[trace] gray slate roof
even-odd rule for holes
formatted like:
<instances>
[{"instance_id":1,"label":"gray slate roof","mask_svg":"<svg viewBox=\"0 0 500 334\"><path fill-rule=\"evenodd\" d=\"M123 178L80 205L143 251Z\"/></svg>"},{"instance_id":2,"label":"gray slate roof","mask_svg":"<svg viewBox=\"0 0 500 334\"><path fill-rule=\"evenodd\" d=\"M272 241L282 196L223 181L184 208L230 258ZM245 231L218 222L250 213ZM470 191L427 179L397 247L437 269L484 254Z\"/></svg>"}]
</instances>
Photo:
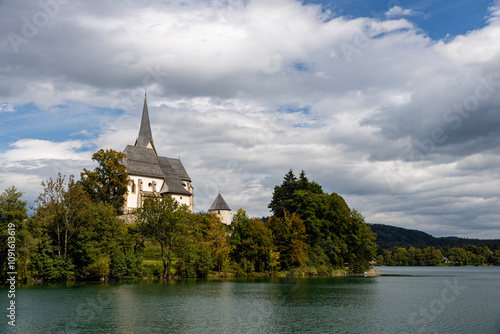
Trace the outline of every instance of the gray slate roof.
<instances>
[{"instance_id":1,"label":"gray slate roof","mask_svg":"<svg viewBox=\"0 0 500 334\"><path fill-rule=\"evenodd\" d=\"M156 156L153 150L148 148L129 145L123 150L126 155L125 163L128 174L155 177L164 179L164 183L159 193L168 193L189 195L193 195L183 187L183 184L187 182L191 182L191 180L180 160L166 157Z\"/></svg>"},{"instance_id":2,"label":"gray slate roof","mask_svg":"<svg viewBox=\"0 0 500 334\"><path fill-rule=\"evenodd\" d=\"M211 206L208 211L217 210L227 210L231 211L231 210L223 198L220 193L219 193L215 200Z\"/></svg>"}]
</instances>

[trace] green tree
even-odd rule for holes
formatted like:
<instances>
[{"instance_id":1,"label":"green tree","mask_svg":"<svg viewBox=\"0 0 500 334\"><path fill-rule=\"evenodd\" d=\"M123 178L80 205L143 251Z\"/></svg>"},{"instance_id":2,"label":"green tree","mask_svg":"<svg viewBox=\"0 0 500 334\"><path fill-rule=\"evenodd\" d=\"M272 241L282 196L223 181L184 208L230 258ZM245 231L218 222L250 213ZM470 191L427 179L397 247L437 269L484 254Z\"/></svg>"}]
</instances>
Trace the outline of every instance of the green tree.
<instances>
[{"instance_id":1,"label":"green tree","mask_svg":"<svg viewBox=\"0 0 500 334\"><path fill-rule=\"evenodd\" d=\"M18 192L16 188L13 186L4 191L0 196L0 274L0 278L4 278L8 271L12 271L7 269L8 261L8 237L15 238L16 243L12 243L17 247L17 257L19 261L19 248L22 245L21 240L24 222L27 218L26 201L21 200L22 196L22 192ZM20 264L18 260L16 265Z\"/></svg>"},{"instance_id":2,"label":"green tree","mask_svg":"<svg viewBox=\"0 0 500 334\"><path fill-rule=\"evenodd\" d=\"M276 217L283 218L286 212L297 213L304 222L307 236L308 252L308 259L317 266L323 265L340 268L347 262L352 270L359 271L369 266L369 261L374 258L373 250L376 249L374 242L374 236L369 226L364 222L364 218L356 211L352 212L343 198L335 193L328 194L323 191L320 185L307 179L304 170L297 179L291 170L285 175L282 185L275 187L269 207Z\"/></svg>"},{"instance_id":3,"label":"green tree","mask_svg":"<svg viewBox=\"0 0 500 334\"><path fill-rule=\"evenodd\" d=\"M69 250L72 257L72 261L75 266L75 274L78 278L91 279L97 279L105 277L121 277L139 275L142 263L141 259L140 246L141 240L137 240L134 232L135 226L131 225L127 226L123 221L117 218L114 209L111 205L102 203L97 203L89 201L85 212L85 216L82 220L81 227L70 246Z\"/></svg>"},{"instance_id":4,"label":"green tree","mask_svg":"<svg viewBox=\"0 0 500 334\"><path fill-rule=\"evenodd\" d=\"M285 211L284 217L271 217L267 224L273 235L273 242L279 255L279 261L282 269L287 270L294 266L300 266L307 258L307 238L305 226L302 220L296 213L289 214Z\"/></svg>"},{"instance_id":5,"label":"green tree","mask_svg":"<svg viewBox=\"0 0 500 334\"><path fill-rule=\"evenodd\" d=\"M354 226L353 241L351 250L355 255L354 264L357 272L363 271L369 269L369 262L374 260L376 255L377 247L375 241L377 236L373 232L370 227L365 221L365 219L359 211L352 209L351 214L352 222Z\"/></svg>"},{"instance_id":6,"label":"green tree","mask_svg":"<svg viewBox=\"0 0 500 334\"><path fill-rule=\"evenodd\" d=\"M230 255L231 247L227 240L227 236L226 225L222 223L218 217L214 214L210 214L207 218L207 223L206 228L204 231L205 236L204 239L205 239L203 243L207 246L216 269L220 274L225 266L227 265L230 259Z\"/></svg>"},{"instance_id":7,"label":"green tree","mask_svg":"<svg viewBox=\"0 0 500 334\"><path fill-rule=\"evenodd\" d=\"M159 243L161 249L164 272L164 277L169 279L172 278L171 270L172 262L172 254L177 246L188 233L190 213L189 208L185 205L180 205L173 197L166 197L162 198L151 198L146 200L142 208L137 210L137 217L143 232L145 236ZM165 259L165 250L168 256Z\"/></svg>"},{"instance_id":8,"label":"green tree","mask_svg":"<svg viewBox=\"0 0 500 334\"><path fill-rule=\"evenodd\" d=\"M432 246L428 246L430 247L425 248L423 252L425 256L425 265L434 266L436 266L442 263L443 257L442 251Z\"/></svg>"},{"instance_id":9,"label":"green tree","mask_svg":"<svg viewBox=\"0 0 500 334\"><path fill-rule=\"evenodd\" d=\"M405 247L397 247L393 252L393 260L395 265L400 266L408 266L410 261L410 255Z\"/></svg>"},{"instance_id":10,"label":"green tree","mask_svg":"<svg viewBox=\"0 0 500 334\"><path fill-rule=\"evenodd\" d=\"M90 200L78 184L74 181L74 177L70 176L68 184L65 183L65 177L59 172L57 178L42 182L43 191L36 200L37 206L37 215L38 219L52 236L53 238L57 254L65 260L68 254L68 243L78 231L85 216L85 211Z\"/></svg>"},{"instance_id":11,"label":"green tree","mask_svg":"<svg viewBox=\"0 0 500 334\"><path fill-rule=\"evenodd\" d=\"M292 212L296 212L296 204L294 200L294 194L298 187L297 179L294 174L292 170L288 170L290 171L285 175L283 182L280 186L275 186L271 202L268 206L272 211L274 216L280 217L284 216L285 211Z\"/></svg>"},{"instance_id":12,"label":"green tree","mask_svg":"<svg viewBox=\"0 0 500 334\"><path fill-rule=\"evenodd\" d=\"M285 212L294 213L299 210L298 206L299 204L296 192L299 191L303 191L307 193L318 194L322 194L324 193L320 185L315 182L310 182L306 176L305 171L302 170L298 180L291 169L289 171L285 176L281 185L274 188L272 199L268 206L276 217L284 217Z\"/></svg>"},{"instance_id":13,"label":"green tree","mask_svg":"<svg viewBox=\"0 0 500 334\"><path fill-rule=\"evenodd\" d=\"M244 210L240 208L233 218L232 226L233 228L232 234L229 239L232 246L231 258L242 267L248 268L243 271L249 272L251 267L259 272L263 272L271 268L272 261L271 252L273 249L272 237L271 232L261 220L250 219Z\"/></svg>"},{"instance_id":14,"label":"green tree","mask_svg":"<svg viewBox=\"0 0 500 334\"><path fill-rule=\"evenodd\" d=\"M117 212L122 208L125 202L125 195L127 191L127 186L129 181L124 162L126 155L120 152L112 150L104 150L102 149L92 155L92 160L97 161L99 165L92 171L85 169L81 174L81 178L80 183L85 192L89 194L93 201L111 204Z\"/></svg>"}]
</instances>

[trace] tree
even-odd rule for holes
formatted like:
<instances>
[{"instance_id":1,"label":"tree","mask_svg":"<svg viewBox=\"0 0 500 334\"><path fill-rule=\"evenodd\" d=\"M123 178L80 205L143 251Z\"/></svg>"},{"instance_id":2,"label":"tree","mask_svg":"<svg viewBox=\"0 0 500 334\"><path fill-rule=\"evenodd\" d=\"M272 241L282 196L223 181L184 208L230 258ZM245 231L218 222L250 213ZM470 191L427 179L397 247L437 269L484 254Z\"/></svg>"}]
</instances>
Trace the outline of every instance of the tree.
<instances>
[{"instance_id":1,"label":"tree","mask_svg":"<svg viewBox=\"0 0 500 334\"><path fill-rule=\"evenodd\" d=\"M271 268L272 259L271 252L273 249L273 245L271 232L261 220L250 219L244 210L240 208L235 215L232 223L233 231L229 240L233 248L231 254L232 259L242 266L247 268L246 272L254 271L248 268L254 269L259 272L265 271Z\"/></svg>"},{"instance_id":2,"label":"tree","mask_svg":"<svg viewBox=\"0 0 500 334\"><path fill-rule=\"evenodd\" d=\"M78 232L70 245L69 250L75 269L75 273L76 277L87 279L97 279L105 277L121 277L137 275L140 271L142 263L140 256L140 240L137 240L134 234L135 226L131 225L127 226L125 222L117 218L113 207L109 204L97 203L89 201Z\"/></svg>"},{"instance_id":3,"label":"tree","mask_svg":"<svg viewBox=\"0 0 500 334\"><path fill-rule=\"evenodd\" d=\"M353 246L351 250L355 255L354 265L355 271L361 271L369 269L369 262L374 260L376 255L377 247L375 241L377 236L373 232L370 227L365 221L365 219L359 211L353 209L351 212L352 221L355 229L354 234Z\"/></svg>"},{"instance_id":4,"label":"tree","mask_svg":"<svg viewBox=\"0 0 500 334\"><path fill-rule=\"evenodd\" d=\"M292 170L288 170L290 171L285 175L283 182L281 186L275 186L271 202L268 206L272 211L274 216L283 217L285 210L289 212L296 212L296 206L293 199L293 195L298 188L297 179L294 174Z\"/></svg>"},{"instance_id":5,"label":"tree","mask_svg":"<svg viewBox=\"0 0 500 334\"><path fill-rule=\"evenodd\" d=\"M55 246L57 249L57 255L66 260L68 253L68 243L79 229L89 202L89 198L83 191L79 184L74 181L74 177L70 175L69 182L65 185L65 176L59 173L55 180L51 178L47 181L42 181L43 191L36 200L37 206L37 216L54 238Z\"/></svg>"},{"instance_id":6,"label":"tree","mask_svg":"<svg viewBox=\"0 0 500 334\"><path fill-rule=\"evenodd\" d=\"M180 205L173 197L166 197L164 198L150 198L146 200L142 208L137 210L138 220L145 236L159 243L161 249L164 272L163 276L169 279L171 278L172 254L175 248L180 241L181 237L186 236L188 232L188 224L190 215L189 208L185 205ZM167 259L165 259L165 250L167 253Z\"/></svg>"},{"instance_id":7,"label":"tree","mask_svg":"<svg viewBox=\"0 0 500 334\"><path fill-rule=\"evenodd\" d=\"M268 206L276 217L284 217L285 211L292 213L297 212L299 203L298 204L296 191L302 191L313 194L322 194L324 193L320 185L315 182L310 182L306 176L304 171L302 170L298 180L291 169L284 177L283 182L280 186L275 186L271 202Z\"/></svg>"},{"instance_id":8,"label":"tree","mask_svg":"<svg viewBox=\"0 0 500 334\"><path fill-rule=\"evenodd\" d=\"M302 220L296 213L289 214L285 210L285 214L283 218L277 217L271 217L267 224L273 235L273 242L279 255L279 261L281 265L281 269L286 270L290 269L294 266L300 266L307 258L307 238L305 226Z\"/></svg>"},{"instance_id":9,"label":"tree","mask_svg":"<svg viewBox=\"0 0 500 334\"><path fill-rule=\"evenodd\" d=\"M291 169L284 178L282 185L274 187L272 200L269 206L275 217L283 218L286 212L295 213L303 220L307 236L308 252L309 259L313 264L341 268L347 262L353 270L360 271L369 267L369 262L374 258L376 247L373 241L375 236L358 211L351 211L344 199L336 193L326 194L322 189L320 185L313 181L309 181L303 170L297 180Z\"/></svg>"},{"instance_id":10,"label":"tree","mask_svg":"<svg viewBox=\"0 0 500 334\"><path fill-rule=\"evenodd\" d=\"M8 260L8 237L14 237L17 242L13 244L18 248L17 253L19 253L19 248L21 244L19 241L21 235L23 223L27 217L26 201L21 200L22 196L22 192L18 192L16 188L13 186L4 191L0 196L0 273L0 277L4 277L8 271L14 271L12 270L7 270ZM17 257L19 261L19 256L17 256Z\"/></svg>"},{"instance_id":11,"label":"tree","mask_svg":"<svg viewBox=\"0 0 500 334\"><path fill-rule=\"evenodd\" d=\"M207 247L211 254L212 259L216 269L220 274L225 265L229 262L229 256L231 249L226 237L226 225L220 222L220 218L218 218L215 214L211 214L207 218L207 223L205 231L204 229L205 238L204 243Z\"/></svg>"},{"instance_id":12,"label":"tree","mask_svg":"<svg viewBox=\"0 0 500 334\"><path fill-rule=\"evenodd\" d=\"M127 192L128 178L127 169L123 162L127 156L123 153L112 150L105 150L102 149L92 155L92 160L97 161L99 165L92 171L85 169L81 174L81 178L80 183L85 192L88 193L93 201L111 204L117 212L122 208L125 202L125 195Z\"/></svg>"}]
</instances>

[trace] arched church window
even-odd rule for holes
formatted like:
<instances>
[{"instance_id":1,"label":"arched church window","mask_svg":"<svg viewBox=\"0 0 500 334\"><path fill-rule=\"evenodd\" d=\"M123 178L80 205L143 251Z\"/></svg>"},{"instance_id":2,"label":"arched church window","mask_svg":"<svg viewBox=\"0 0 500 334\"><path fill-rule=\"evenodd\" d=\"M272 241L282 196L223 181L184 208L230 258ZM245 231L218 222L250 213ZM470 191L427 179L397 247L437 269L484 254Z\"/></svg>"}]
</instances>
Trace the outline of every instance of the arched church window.
<instances>
[{"instance_id":1,"label":"arched church window","mask_svg":"<svg viewBox=\"0 0 500 334\"><path fill-rule=\"evenodd\" d=\"M133 180L131 183L131 193L134 194L136 193L136 186Z\"/></svg>"}]
</instances>

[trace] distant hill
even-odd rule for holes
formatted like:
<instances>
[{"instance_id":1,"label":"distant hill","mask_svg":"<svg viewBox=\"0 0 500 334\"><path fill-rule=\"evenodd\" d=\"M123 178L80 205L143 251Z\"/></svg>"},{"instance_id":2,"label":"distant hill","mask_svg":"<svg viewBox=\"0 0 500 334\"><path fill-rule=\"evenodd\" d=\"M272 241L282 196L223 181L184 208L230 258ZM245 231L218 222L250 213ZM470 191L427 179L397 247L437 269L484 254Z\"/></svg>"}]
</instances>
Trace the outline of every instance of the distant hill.
<instances>
[{"instance_id":1,"label":"distant hill","mask_svg":"<svg viewBox=\"0 0 500 334\"><path fill-rule=\"evenodd\" d=\"M379 249L389 249L393 247L406 247L411 246L419 248L425 248L429 246L440 247L447 246L470 245L487 245L490 249L500 247L500 239L474 239L454 237L453 236L436 238L431 235L421 231L380 224L370 224L371 230L377 234L376 242Z\"/></svg>"}]
</instances>

